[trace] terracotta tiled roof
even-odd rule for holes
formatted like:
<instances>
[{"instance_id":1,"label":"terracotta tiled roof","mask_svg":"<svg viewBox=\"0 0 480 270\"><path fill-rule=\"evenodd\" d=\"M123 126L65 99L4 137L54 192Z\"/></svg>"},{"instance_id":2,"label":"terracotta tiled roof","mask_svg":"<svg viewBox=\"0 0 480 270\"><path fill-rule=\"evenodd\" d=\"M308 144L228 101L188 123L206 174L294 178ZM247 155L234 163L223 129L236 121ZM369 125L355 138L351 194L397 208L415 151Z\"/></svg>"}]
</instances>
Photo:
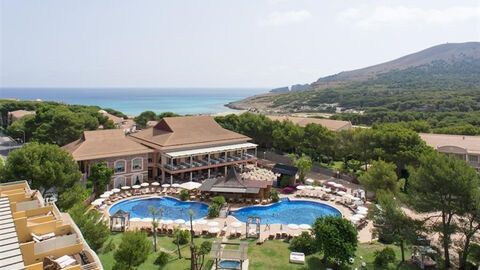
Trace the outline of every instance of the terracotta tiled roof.
<instances>
[{"instance_id":1,"label":"terracotta tiled roof","mask_svg":"<svg viewBox=\"0 0 480 270\"><path fill-rule=\"evenodd\" d=\"M17 120L23 117L28 115L32 115L35 114L35 111L20 110L16 110L8 113L12 118L13 120Z\"/></svg>"},{"instance_id":2,"label":"terracotta tiled roof","mask_svg":"<svg viewBox=\"0 0 480 270\"><path fill-rule=\"evenodd\" d=\"M164 118L154 127L142 130L136 133L131 134L129 138L153 148L161 150L167 150L208 146L222 144L229 144L248 141L251 138L223 128L210 116L186 116L184 117L168 117Z\"/></svg>"},{"instance_id":3,"label":"terracotta tiled roof","mask_svg":"<svg viewBox=\"0 0 480 270\"><path fill-rule=\"evenodd\" d=\"M71 153L75 160L79 161L82 160L90 160L111 157L116 157L149 153L154 151L140 144L126 138L122 129L110 129L108 130L85 131L82 138L62 147L65 150Z\"/></svg>"},{"instance_id":4,"label":"terracotta tiled roof","mask_svg":"<svg viewBox=\"0 0 480 270\"><path fill-rule=\"evenodd\" d=\"M348 121L335 120L315 118L305 117L300 117L280 116L266 116L272 120L276 120L281 121L288 120L302 127L304 127L308 124L312 123L321 125L332 131L337 131L349 129L352 127L351 123Z\"/></svg>"},{"instance_id":5,"label":"terracotta tiled roof","mask_svg":"<svg viewBox=\"0 0 480 270\"><path fill-rule=\"evenodd\" d=\"M107 112L103 110L98 111L105 116L110 120L113 121L114 124L119 124L123 123L124 119L120 117L118 117Z\"/></svg>"},{"instance_id":6,"label":"terracotta tiled roof","mask_svg":"<svg viewBox=\"0 0 480 270\"><path fill-rule=\"evenodd\" d=\"M443 147L452 146L461 148L465 149L469 153L473 153L480 154L480 136L451 135L447 134L437 134L419 133L420 137L426 142L426 144L436 149Z\"/></svg>"}]
</instances>

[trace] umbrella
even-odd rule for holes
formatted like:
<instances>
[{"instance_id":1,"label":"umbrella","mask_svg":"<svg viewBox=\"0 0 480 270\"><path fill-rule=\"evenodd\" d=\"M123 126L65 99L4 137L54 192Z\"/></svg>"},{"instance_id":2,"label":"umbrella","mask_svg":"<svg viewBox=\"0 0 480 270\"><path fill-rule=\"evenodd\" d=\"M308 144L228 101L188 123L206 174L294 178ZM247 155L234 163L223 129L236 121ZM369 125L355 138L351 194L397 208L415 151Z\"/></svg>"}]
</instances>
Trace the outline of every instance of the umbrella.
<instances>
[{"instance_id":1,"label":"umbrella","mask_svg":"<svg viewBox=\"0 0 480 270\"><path fill-rule=\"evenodd\" d=\"M131 218L130 221L141 221L141 219L136 217L137 218Z\"/></svg>"},{"instance_id":2,"label":"umbrella","mask_svg":"<svg viewBox=\"0 0 480 270\"><path fill-rule=\"evenodd\" d=\"M149 185L149 183L144 182L143 184L142 182L140 186L144 187L148 187Z\"/></svg>"},{"instance_id":3,"label":"umbrella","mask_svg":"<svg viewBox=\"0 0 480 270\"><path fill-rule=\"evenodd\" d=\"M361 214L356 214L352 216L352 218L356 218L360 219L365 218L365 215Z\"/></svg>"},{"instance_id":4,"label":"umbrella","mask_svg":"<svg viewBox=\"0 0 480 270\"><path fill-rule=\"evenodd\" d=\"M317 187L314 187L315 190L323 190L323 187L315 186Z\"/></svg>"},{"instance_id":5,"label":"umbrella","mask_svg":"<svg viewBox=\"0 0 480 270\"><path fill-rule=\"evenodd\" d=\"M361 218L357 216L353 215L355 216L351 216L349 219L354 222L359 221Z\"/></svg>"},{"instance_id":6,"label":"umbrella","mask_svg":"<svg viewBox=\"0 0 480 270\"><path fill-rule=\"evenodd\" d=\"M141 221L144 222L151 222L154 220L151 218L142 218Z\"/></svg>"},{"instance_id":7,"label":"umbrella","mask_svg":"<svg viewBox=\"0 0 480 270\"><path fill-rule=\"evenodd\" d=\"M212 227L211 229L210 227L208 231L211 233L217 233L221 230L217 227Z\"/></svg>"},{"instance_id":8,"label":"umbrella","mask_svg":"<svg viewBox=\"0 0 480 270\"><path fill-rule=\"evenodd\" d=\"M306 183L311 184L315 181L314 180L310 178L307 178L305 181Z\"/></svg>"},{"instance_id":9,"label":"umbrella","mask_svg":"<svg viewBox=\"0 0 480 270\"><path fill-rule=\"evenodd\" d=\"M153 186L158 186L161 184L158 182L154 182L150 184Z\"/></svg>"},{"instance_id":10,"label":"umbrella","mask_svg":"<svg viewBox=\"0 0 480 270\"><path fill-rule=\"evenodd\" d=\"M172 187L179 188L182 186L180 184L176 183L175 183L170 186Z\"/></svg>"},{"instance_id":11,"label":"umbrella","mask_svg":"<svg viewBox=\"0 0 480 270\"><path fill-rule=\"evenodd\" d=\"M98 206L102 204L103 202L104 201L100 201L96 200L92 202L91 205L96 206Z\"/></svg>"},{"instance_id":12,"label":"umbrella","mask_svg":"<svg viewBox=\"0 0 480 270\"><path fill-rule=\"evenodd\" d=\"M337 183L335 182L331 181L327 183L330 185L334 185L333 186Z\"/></svg>"},{"instance_id":13,"label":"umbrella","mask_svg":"<svg viewBox=\"0 0 480 270\"><path fill-rule=\"evenodd\" d=\"M359 206L358 208L357 206L357 210L362 211L368 211L368 208L363 206Z\"/></svg>"},{"instance_id":14,"label":"umbrella","mask_svg":"<svg viewBox=\"0 0 480 270\"><path fill-rule=\"evenodd\" d=\"M103 193L105 194L101 194L100 197L101 198L107 198L111 195L108 193Z\"/></svg>"},{"instance_id":15,"label":"umbrella","mask_svg":"<svg viewBox=\"0 0 480 270\"><path fill-rule=\"evenodd\" d=\"M174 222L177 224L184 224L185 222L185 220L183 219L176 219Z\"/></svg>"},{"instance_id":16,"label":"umbrella","mask_svg":"<svg viewBox=\"0 0 480 270\"><path fill-rule=\"evenodd\" d=\"M331 189L329 188L325 188L324 191L327 192L331 192Z\"/></svg>"},{"instance_id":17,"label":"umbrella","mask_svg":"<svg viewBox=\"0 0 480 270\"><path fill-rule=\"evenodd\" d=\"M171 186L170 184L162 184L162 187L167 188Z\"/></svg>"},{"instance_id":18,"label":"umbrella","mask_svg":"<svg viewBox=\"0 0 480 270\"><path fill-rule=\"evenodd\" d=\"M123 190L127 190L131 188L130 186L122 186L121 189Z\"/></svg>"},{"instance_id":19,"label":"umbrella","mask_svg":"<svg viewBox=\"0 0 480 270\"><path fill-rule=\"evenodd\" d=\"M138 185L133 185L132 188L134 189L138 189L142 186Z\"/></svg>"},{"instance_id":20,"label":"umbrella","mask_svg":"<svg viewBox=\"0 0 480 270\"><path fill-rule=\"evenodd\" d=\"M346 192L342 191L337 192L337 194L341 196L347 195L346 194Z\"/></svg>"},{"instance_id":21,"label":"umbrella","mask_svg":"<svg viewBox=\"0 0 480 270\"><path fill-rule=\"evenodd\" d=\"M203 225L207 224L207 221L203 219L195 221L198 223L196 224Z\"/></svg>"},{"instance_id":22,"label":"umbrella","mask_svg":"<svg viewBox=\"0 0 480 270\"><path fill-rule=\"evenodd\" d=\"M299 226L295 224L288 224L288 228L292 229L293 230L299 229Z\"/></svg>"},{"instance_id":23,"label":"umbrella","mask_svg":"<svg viewBox=\"0 0 480 270\"><path fill-rule=\"evenodd\" d=\"M208 222L208 224L207 225L212 227L220 225L219 224L219 223L215 221L211 221L213 222Z\"/></svg>"},{"instance_id":24,"label":"umbrella","mask_svg":"<svg viewBox=\"0 0 480 270\"><path fill-rule=\"evenodd\" d=\"M358 205L362 205L365 203L361 200L356 200L355 199L354 204Z\"/></svg>"},{"instance_id":25,"label":"umbrella","mask_svg":"<svg viewBox=\"0 0 480 270\"><path fill-rule=\"evenodd\" d=\"M343 185L338 183L336 183L332 185L336 188L344 187L343 186Z\"/></svg>"},{"instance_id":26,"label":"umbrella","mask_svg":"<svg viewBox=\"0 0 480 270\"><path fill-rule=\"evenodd\" d=\"M359 201L362 200L358 197L352 196L351 199L355 201Z\"/></svg>"},{"instance_id":27,"label":"umbrella","mask_svg":"<svg viewBox=\"0 0 480 270\"><path fill-rule=\"evenodd\" d=\"M185 223L185 227L186 226L190 227L192 225L194 226L198 223L196 221L192 221L192 222L189 221Z\"/></svg>"},{"instance_id":28,"label":"umbrella","mask_svg":"<svg viewBox=\"0 0 480 270\"><path fill-rule=\"evenodd\" d=\"M311 190L315 188L312 186L305 186L305 188Z\"/></svg>"},{"instance_id":29,"label":"umbrella","mask_svg":"<svg viewBox=\"0 0 480 270\"><path fill-rule=\"evenodd\" d=\"M117 193L121 191L119 190L121 189L115 188L111 190L113 193Z\"/></svg>"},{"instance_id":30,"label":"umbrella","mask_svg":"<svg viewBox=\"0 0 480 270\"><path fill-rule=\"evenodd\" d=\"M173 223L173 221L171 220L162 220L160 221L163 225L164 224L168 225Z\"/></svg>"},{"instance_id":31,"label":"umbrella","mask_svg":"<svg viewBox=\"0 0 480 270\"><path fill-rule=\"evenodd\" d=\"M306 229L304 230L308 229L311 229L311 226L307 224L300 224L299 227L301 229Z\"/></svg>"},{"instance_id":32,"label":"umbrella","mask_svg":"<svg viewBox=\"0 0 480 270\"><path fill-rule=\"evenodd\" d=\"M296 189L301 190L305 189L305 186L301 185L300 185L296 187Z\"/></svg>"},{"instance_id":33,"label":"umbrella","mask_svg":"<svg viewBox=\"0 0 480 270\"><path fill-rule=\"evenodd\" d=\"M202 184L197 182L190 181L185 183L184 183L179 186L183 188L185 189L190 190L191 190L199 188Z\"/></svg>"},{"instance_id":34,"label":"umbrella","mask_svg":"<svg viewBox=\"0 0 480 270\"><path fill-rule=\"evenodd\" d=\"M232 222L230 225L234 228L238 228L242 226L241 222Z\"/></svg>"}]
</instances>

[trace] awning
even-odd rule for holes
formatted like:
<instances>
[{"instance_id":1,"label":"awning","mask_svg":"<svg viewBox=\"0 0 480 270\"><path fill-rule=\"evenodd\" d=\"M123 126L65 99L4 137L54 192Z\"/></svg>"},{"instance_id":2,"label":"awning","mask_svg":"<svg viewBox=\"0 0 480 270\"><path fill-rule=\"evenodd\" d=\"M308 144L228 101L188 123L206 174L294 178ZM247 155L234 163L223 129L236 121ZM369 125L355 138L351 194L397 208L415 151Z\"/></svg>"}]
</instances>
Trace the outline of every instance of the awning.
<instances>
[{"instance_id":1,"label":"awning","mask_svg":"<svg viewBox=\"0 0 480 270\"><path fill-rule=\"evenodd\" d=\"M182 183L180 186L181 188L189 190L198 189L202 184L197 182L189 181L191 182Z\"/></svg>"},{"instance_id":2,"label":"awning","mask_svg":"<svg viewBox=\"0 0 480 270\"><path fill-rule=\"evenodd\" d=\"M258 144L248 143L240 143L242 144L237 144L220 146L203 148L195 149L188 150L178 151L165 152L165 156L166 155L173 158L175 158L198 155L212 153L231 151L245 149L256 148Z\"/></svg>"},{"instance_id":3,"label":"awning","mask_svg":"<svg viewBox=\"0 0 480 270\"><path fill-rule=\"evenodd\" d=\"M281 174L285 175L294 176L297 174L298 170L298 168L293 166L282 164L275 164L275 165L272 170L272 172Z\"/></svg>"}]
</instances>

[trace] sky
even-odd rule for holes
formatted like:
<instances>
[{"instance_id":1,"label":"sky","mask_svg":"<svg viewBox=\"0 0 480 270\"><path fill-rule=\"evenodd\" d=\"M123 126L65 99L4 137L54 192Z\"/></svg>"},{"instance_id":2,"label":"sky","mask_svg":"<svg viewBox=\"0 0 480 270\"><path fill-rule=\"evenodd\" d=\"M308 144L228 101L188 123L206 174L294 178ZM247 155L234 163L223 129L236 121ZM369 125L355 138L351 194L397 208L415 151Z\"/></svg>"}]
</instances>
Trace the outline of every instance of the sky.
<instances>
[{"instance_id":1,"label":"sky","mask_svg":"<svg viewBox=\"0 0 480 270\"><path fill-rule=\"evenodd\" d=\"M41 0L0 0L0 87L258 87L273 88L299 83L309 83L327 75L380 63L439 44L473 41L480 41L480 1L429 0L377 1L339 0L331 1L309 0L134 0Z\"/></svg>"}]
</instances>

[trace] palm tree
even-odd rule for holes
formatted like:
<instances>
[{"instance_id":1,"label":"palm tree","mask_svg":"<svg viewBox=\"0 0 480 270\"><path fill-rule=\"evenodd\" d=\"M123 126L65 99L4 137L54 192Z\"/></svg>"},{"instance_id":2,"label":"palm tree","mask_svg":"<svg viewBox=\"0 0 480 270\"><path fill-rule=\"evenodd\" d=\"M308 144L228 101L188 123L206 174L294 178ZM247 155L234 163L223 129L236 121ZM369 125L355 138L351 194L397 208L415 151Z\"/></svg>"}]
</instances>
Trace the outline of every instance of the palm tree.
<instances>
[{"instance_id":1,"label":"palm tree","mask_svg":"<svg viewBox=\"0 0 480 270\"><path fill-rule=\"evenodd\" d=\"M165 209L161 208L156 209L152 206L149 207L149 212L152 216L152 225L154 241L154 250L156 253L157 249L157 234L158 222L157 220L161 218L162 214L165 211L163 210Z\"/></svg>"},{"instance_id":2,"label":"palm tree","mask_svg":"<svg viewBox=\"0 0 480 270\"><path fill-rule=\"evenodd\" d=\"M193 223L192 225L193 217L195 216L194 212L190 209L188 213L189 213L190 223L190 233L191 239L190 243L191 257L191 270L195 270L197 269L196 254L196 250L193 239L194 238Z\"/></svg>"},{"instance_id":3,"label":"palm tree","mask_svg":"<svg viewBox=\"0 0 480 270\"><path fill-rule=\"evenodd\" d=\"M178 254L179 259L183 258L182 257L180 249L180 234L182 233L180 229L180 227L178 227L174 229L174 237L176 238L176 242Z\"/></svg>"}]
</instances>

